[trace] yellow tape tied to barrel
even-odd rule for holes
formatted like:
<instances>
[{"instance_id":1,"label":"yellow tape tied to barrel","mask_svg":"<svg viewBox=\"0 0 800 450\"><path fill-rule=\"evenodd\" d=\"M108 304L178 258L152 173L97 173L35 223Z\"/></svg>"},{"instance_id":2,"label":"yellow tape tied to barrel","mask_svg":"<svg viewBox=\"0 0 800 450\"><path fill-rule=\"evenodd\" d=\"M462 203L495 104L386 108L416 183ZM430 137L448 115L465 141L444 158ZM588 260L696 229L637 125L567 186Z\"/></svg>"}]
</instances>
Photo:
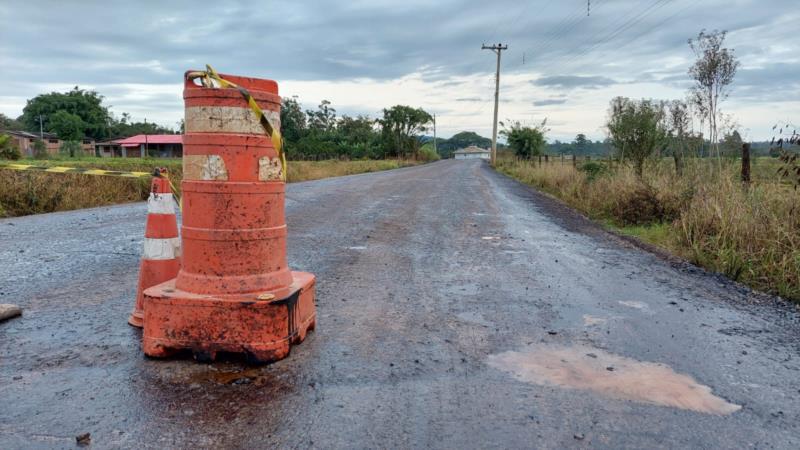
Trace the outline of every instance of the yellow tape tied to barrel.
<instances>
[{"instance_id":1,"label":"yellow tape tied to barrel","mask_svg":"<svg viewBox=\"0 0 800 450\"><path fill-rule=\"evenodd\" d=\"M36 165L0 162L0 168L21 171L35 171L51 173L66 173L90 175L108 176L130 178L138 178L153 177L153 172L147 172L120 171L99 169L75 167L51 166L44 166Z\"/></svg>"},{"instance_id":2,"label":"yellow tape tied to barrel","mask_svg":"<svg viewBox=\"0 0 800 450\"><path fill-rule=\"evenodd\" d=\"M237 89L241 94L270 138L281 162L282 168L282 180L285 182L287 178L287 163L283 147L282 137L279 129L273 126L270 122L248 90L236 84L221 77L210 65L206 65L206 71L202 72L191 72L186 76L190 79L200 78L204 87L214 87L213 81L217 82L221 88L230 88Z\"/></svg>"}]
</instances>

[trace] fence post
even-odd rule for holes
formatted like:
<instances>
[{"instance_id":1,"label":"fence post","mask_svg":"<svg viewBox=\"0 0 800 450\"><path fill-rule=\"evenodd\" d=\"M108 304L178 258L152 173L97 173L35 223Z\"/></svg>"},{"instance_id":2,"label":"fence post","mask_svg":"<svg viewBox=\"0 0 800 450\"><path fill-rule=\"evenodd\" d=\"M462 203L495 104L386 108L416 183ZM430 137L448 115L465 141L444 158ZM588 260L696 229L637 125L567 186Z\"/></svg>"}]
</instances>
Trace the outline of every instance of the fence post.
<instances>
[{"instance_id":1,"label":"fence post","mask_svg":"<svg viewBox=\"0 0 800 450\"><path fill-rule=\"evenodd\" d=\"M542 156L540 153L538 156L538 163L541 168L542 162Z\"/></svg>"},{"instance_id":2,"label":"fence post","mask_svg":"<svg viewBox=\"0 0 800 450\"><path fill-rule=\"evenodd\" d=\"M544 155L546 165L548 162L549 164L549 155L547 154Z\"/></svg>"},{"instance_id":3,"label":"fence post","mask_svg":"<svg viewBox=\"0 0 800 450\"><path fill-rule=\"evenodd\" d=\"M577 165L576 155L573 152L572 157L572 166L575 168Z\"/></svg>"},{"instance_id":4,"label":"fence post","mask_svg":"<svg viewBox=\"0 0 800 450\"><path fill-rule=\"evenodd\" d=\"M751 180L751 172L750 149L750 144L745 142L742 146L742 156L741 179L744 184L749 184Z\"/></svg>"}]
</instances>

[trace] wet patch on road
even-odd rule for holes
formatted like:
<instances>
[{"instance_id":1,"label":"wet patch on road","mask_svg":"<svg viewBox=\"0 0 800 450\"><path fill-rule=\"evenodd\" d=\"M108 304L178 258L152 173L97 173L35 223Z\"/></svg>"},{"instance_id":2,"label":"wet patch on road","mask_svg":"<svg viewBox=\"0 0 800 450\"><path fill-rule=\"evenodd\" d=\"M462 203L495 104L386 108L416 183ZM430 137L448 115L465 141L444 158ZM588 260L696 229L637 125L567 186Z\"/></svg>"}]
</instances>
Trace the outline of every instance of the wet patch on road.
<instances>
[{"instance_id":1,"label":"wet patch on road","mask_svg":"<svg viewBox=\"0 0 800 450\"><path fill-rule=\"evenodd\" d=\"M710 387L700 384L688 375L677 373L667 365L640 361L588 347L538 346L522 352L510 351L489 356L488 362L490 366L509 373L521 381L535 384L590 391L611 398L672 407L710 414L727 415L742 408L714 395Z\"/></svg>"},{"instance_id":2,"label":"wet patch on road","mask_svg":"<svg viewBox=\"0 0 800 450\"><path fill-rule=\"evenodd\" d=\"M584 326L589 326L606 324L607 320L606 318L592 316L587 314L586 313L583 317Z\"/></svg>"},{"instance_id":3,"label":"wet patch on road","mask_svg":"<svg viewBox=\"0 0 800 450\"><path fill-rule=\"evenodd\" d=\"M647 303L636 301L619 301L618 303L623 306L630 307L628 308L640 309L640 310L649 308L648 307Z\"/></svg>"}]
</instances>

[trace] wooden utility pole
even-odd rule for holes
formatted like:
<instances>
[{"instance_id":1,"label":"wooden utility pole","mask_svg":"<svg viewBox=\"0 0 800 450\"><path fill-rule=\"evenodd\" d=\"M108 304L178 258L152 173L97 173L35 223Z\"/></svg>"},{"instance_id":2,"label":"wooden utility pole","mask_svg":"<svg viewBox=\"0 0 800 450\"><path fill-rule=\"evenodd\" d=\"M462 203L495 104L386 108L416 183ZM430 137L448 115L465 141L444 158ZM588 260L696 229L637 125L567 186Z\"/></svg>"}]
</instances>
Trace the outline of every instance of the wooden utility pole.
<instances>
[{"instance_id":1,"label":"wooden utility pole","mask_svg":"<svg viewBox=\"0 0 800 450\"><path fill-rule=\"evenodd\" d=\"M437 141L436 122L436 116L437 115L433 114L433 128L434 136L433 143L434 151L438 156Z\"/></svg>"},{"instance_id":2,"label":"wooden utility pole","mask_svg":"<svg viewBox=\"0 0 800 450\"><path fill-rule=\"evenodd\" d=\"M493 133L492 140L491 163L494 166L496 162L497 134L498 116L499 91L500 73L501 52L508 49L508 45L499 44L488 46L483 43L482 49L488 49L493 51L497 55L496 72L496 80L495 99L494 110Z\"/></svg>"},{"instance_id":3,"label":"wooden utility pole","mask_svg":"<svg viewBox=\"0 0 800 450\"><path fill-rule=\"evenodd\" d=\"M744 143L742 146L742 156L741 177L742 183L749 184L751 180L751 172L750 155L750 151L751 147L749 143Z\"/></svg>"}]
</instances>

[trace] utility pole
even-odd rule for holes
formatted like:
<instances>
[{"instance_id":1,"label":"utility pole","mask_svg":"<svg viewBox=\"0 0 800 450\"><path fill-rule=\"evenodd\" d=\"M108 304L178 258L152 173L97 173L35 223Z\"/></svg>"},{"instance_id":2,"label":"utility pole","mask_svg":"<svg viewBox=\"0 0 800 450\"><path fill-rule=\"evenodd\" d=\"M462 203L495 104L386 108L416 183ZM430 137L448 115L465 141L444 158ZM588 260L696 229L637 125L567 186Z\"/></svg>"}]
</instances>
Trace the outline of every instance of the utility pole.
<instances>
[{"instance_id":1,"label":"utility pole","mask_svg":"<svg viewBox=\"0 0 800 450\"><path fill-rule=\"evenodd\" d=\"M437 115L433 114L433 127L434 137L433 142L434 152L438 155L437 143L436 122L436 116Z\"/></svg>"},{"instance_id":2,"label":"utility pole","mask_svg":"<svg viewBox=\"0 0 800 450\"><path fill-rule=\"evenodd\" d=\"M40 140L44 141L43 140L43 118L41 114L39 114L38 117L40 125Z\"/></svg>"},{"instance_id":3,"label":"utility pole","mask_svg":"<svg viewBox=\"0 0 800 450\"><path fill-rule=\"evenodd\" d=\"M489 49L496 53L497 57L496 76L495 102L494 107L493 135L492 139L491 164L495 166L496 160L497 134L498 116L499 91L500 73L501 52L509 47L500 43L496 45L488 46L484 44L482 45L482 49Z\"/></svg>"}]
</instances>

